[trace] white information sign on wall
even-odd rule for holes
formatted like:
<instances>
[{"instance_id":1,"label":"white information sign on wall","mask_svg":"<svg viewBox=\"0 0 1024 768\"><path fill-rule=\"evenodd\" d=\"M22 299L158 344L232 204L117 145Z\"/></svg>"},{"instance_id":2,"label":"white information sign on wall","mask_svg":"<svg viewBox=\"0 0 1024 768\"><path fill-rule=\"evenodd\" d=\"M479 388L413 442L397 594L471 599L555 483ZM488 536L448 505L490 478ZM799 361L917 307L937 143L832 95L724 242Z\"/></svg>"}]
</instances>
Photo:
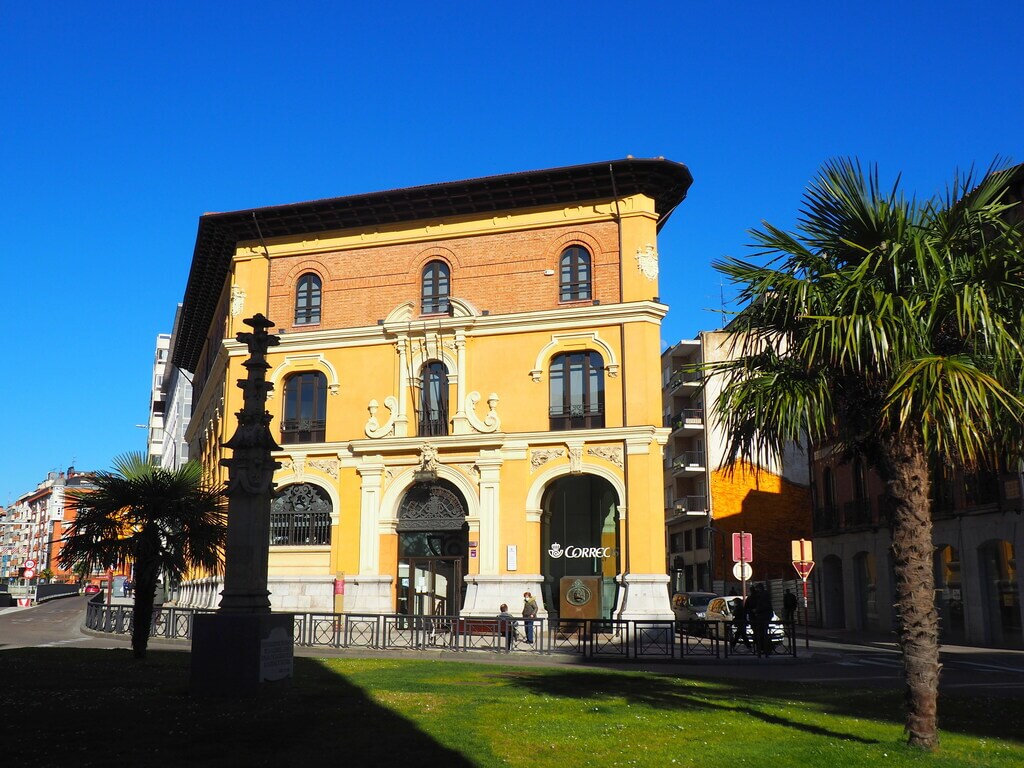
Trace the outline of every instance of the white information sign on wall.
<instances>
[{"instance_id":1,"label":"white information sign on wall","mask_svg":"<svg viewBox=\"0 0 1024 768\"><path fill-rule=\"evenodd\" d=\"M517 571L517 545L512 544L507 546L507 571Z\"/></svg>"}]
</instances>

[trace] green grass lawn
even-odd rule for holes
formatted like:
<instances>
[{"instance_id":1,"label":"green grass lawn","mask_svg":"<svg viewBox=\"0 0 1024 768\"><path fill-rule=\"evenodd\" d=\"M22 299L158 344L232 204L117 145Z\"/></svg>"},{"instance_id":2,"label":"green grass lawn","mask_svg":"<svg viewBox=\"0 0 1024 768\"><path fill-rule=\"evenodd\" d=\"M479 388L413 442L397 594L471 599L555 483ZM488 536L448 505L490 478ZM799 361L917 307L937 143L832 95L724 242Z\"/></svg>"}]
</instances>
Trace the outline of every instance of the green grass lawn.
<instances>
[{"instance_id":1,"label":"green grass lawn","mask_svg":"<svg viewBox=\"0 0 1024 768\"><path fill-rule=\"evenodd\" d=\"M294 684L278 694L252 699L197 698L189 695L189 654L153 651L144 663L135 662L128 651L26 649L0 652L0 705L5 714L0 764L50 766L531 766L772 766L1024 766L1024 701L945 697L940 701L941 751L928 756L904 747L899 693L833 687L684 679L673 675L570 667L545 668L403 659L296 659Z\"/></svg>"}]
</instances>

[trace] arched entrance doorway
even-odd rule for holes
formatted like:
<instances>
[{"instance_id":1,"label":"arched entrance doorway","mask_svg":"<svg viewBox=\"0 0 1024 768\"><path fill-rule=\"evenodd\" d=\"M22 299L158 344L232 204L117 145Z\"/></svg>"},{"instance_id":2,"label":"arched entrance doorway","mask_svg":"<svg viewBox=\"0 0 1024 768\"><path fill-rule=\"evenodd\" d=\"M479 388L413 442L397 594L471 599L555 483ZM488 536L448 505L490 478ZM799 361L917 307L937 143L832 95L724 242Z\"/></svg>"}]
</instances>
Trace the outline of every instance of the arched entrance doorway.
<instances>
[{"instance_id":1,"label":"arched entrance doorway","mask_svg":"<svg viewBox=\"0 0 1024 768\"><path fill-rule=\"evenodd\" d=\"M825 628L845 628L845 608L842 559L835 555L830 555L824 558L822 570L822 584L823 600L822 604L824 623Z\"/></svg>"},{"instance_id":2,"label":"arched entrance doorway","mask_svg":"<svg viewBox=\"0 0 1024 768\"><path fill-rule=\"evenodd\" d=\"M856 624L858 629L878 629L879 623L877 600L877 573L875 557L871 552L860 552L853 558L854 572L854 582L856 602Z\"/></svg>"},{"instance_id":3,"label":"arched entrance doorway","mask_svg":"<svg viewBox=\"0 0 1024 768\"><path fill-rule=\"evenodd\" d=\"M419 482L410 487L400 503L398 514L398 581L396 593L396 613L409 615L459 615L463 602L468 546L468 526L466 522L466 503L457 489L448 481L439 479L431 482Z\"/></svg>"},{"instance_id":4,"label":"arched entrance doorway","mask_svg":"<svg viewBox=\"0 0 1024 768\"><path fill-rule=\"evenodd\" d=\"M1015 548L1011 542L1004 540L992 540L983 544L978 551L981 575L983 613L987 632L986 641L995 646L1019 648L1024 644L1020 598L1016 567Z\"/></svg>"},{"instance_id":5,"label":"arched entrance doorway","mask_svg":"<svg viewBox=\"0 0 1024 768\"><path fill-rule=\"evenodd\" d=\"M598 476L582 474L558 478L546 490L542 501L543 523L541 542L541 555L544 601L550 612L563 616L573 613L573 617L610 618L618 601L616 574L621 573L618 515L618 497L612 484Z\"/></svg>"}]
</instances>

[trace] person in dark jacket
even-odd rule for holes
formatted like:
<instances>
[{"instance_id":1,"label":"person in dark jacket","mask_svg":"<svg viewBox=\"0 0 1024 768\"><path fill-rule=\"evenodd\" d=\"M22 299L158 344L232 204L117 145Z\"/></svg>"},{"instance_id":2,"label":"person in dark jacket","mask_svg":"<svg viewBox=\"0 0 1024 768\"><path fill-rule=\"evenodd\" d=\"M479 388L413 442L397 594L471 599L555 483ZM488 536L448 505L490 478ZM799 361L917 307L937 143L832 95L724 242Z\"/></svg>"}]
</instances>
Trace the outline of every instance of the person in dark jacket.
<instances>
[{"instance_id":1,"label":"person in dark jacket","mask_svg":"<svg viewBox=\"0 0 1024 768\"><path fill-rule=\"evenodd\" d=\"M731 644L731 650L734 652L738 642L742 641L745 646L750 649L750 643L747 633L748 618L747 617L747 609L742 599L737 597L731 601L732 621L732 628L733 634Z\"/></svg>"},{"instance_id":2,"label":"person in dark jacket","mask_svg":"<svg viewBox=\"0 0 1024 768\"><path fill-rule=\"evenodd\" d=\"M500 607L500 612L497 617L499 621L498 625L500 634L504 636L506 640L506 650L511 651L515 632L514 623L514 617L508 612L508 605L503 603Z\"/></svg>"}]
</instances>

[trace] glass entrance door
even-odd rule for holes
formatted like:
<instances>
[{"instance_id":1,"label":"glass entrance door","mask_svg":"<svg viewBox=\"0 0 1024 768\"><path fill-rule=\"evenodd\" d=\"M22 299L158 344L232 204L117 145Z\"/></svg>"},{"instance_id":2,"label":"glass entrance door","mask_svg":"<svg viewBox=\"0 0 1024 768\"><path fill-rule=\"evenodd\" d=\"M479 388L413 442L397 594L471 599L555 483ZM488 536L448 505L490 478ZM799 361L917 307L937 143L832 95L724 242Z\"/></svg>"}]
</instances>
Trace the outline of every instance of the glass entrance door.
<instances>
[{"instance_id":1,"label":"glass entrance door","mask_svg":"<svg viewBox=\"0 0 1024 768\"><path fill-rule=\"evenodd\" d=\"M461 605L462 575L462 558L429 557L431 558L412 557L399 559L399 587L397 597L397 613L409 615L458 615Z\"/></svg>"}]
</instances>

